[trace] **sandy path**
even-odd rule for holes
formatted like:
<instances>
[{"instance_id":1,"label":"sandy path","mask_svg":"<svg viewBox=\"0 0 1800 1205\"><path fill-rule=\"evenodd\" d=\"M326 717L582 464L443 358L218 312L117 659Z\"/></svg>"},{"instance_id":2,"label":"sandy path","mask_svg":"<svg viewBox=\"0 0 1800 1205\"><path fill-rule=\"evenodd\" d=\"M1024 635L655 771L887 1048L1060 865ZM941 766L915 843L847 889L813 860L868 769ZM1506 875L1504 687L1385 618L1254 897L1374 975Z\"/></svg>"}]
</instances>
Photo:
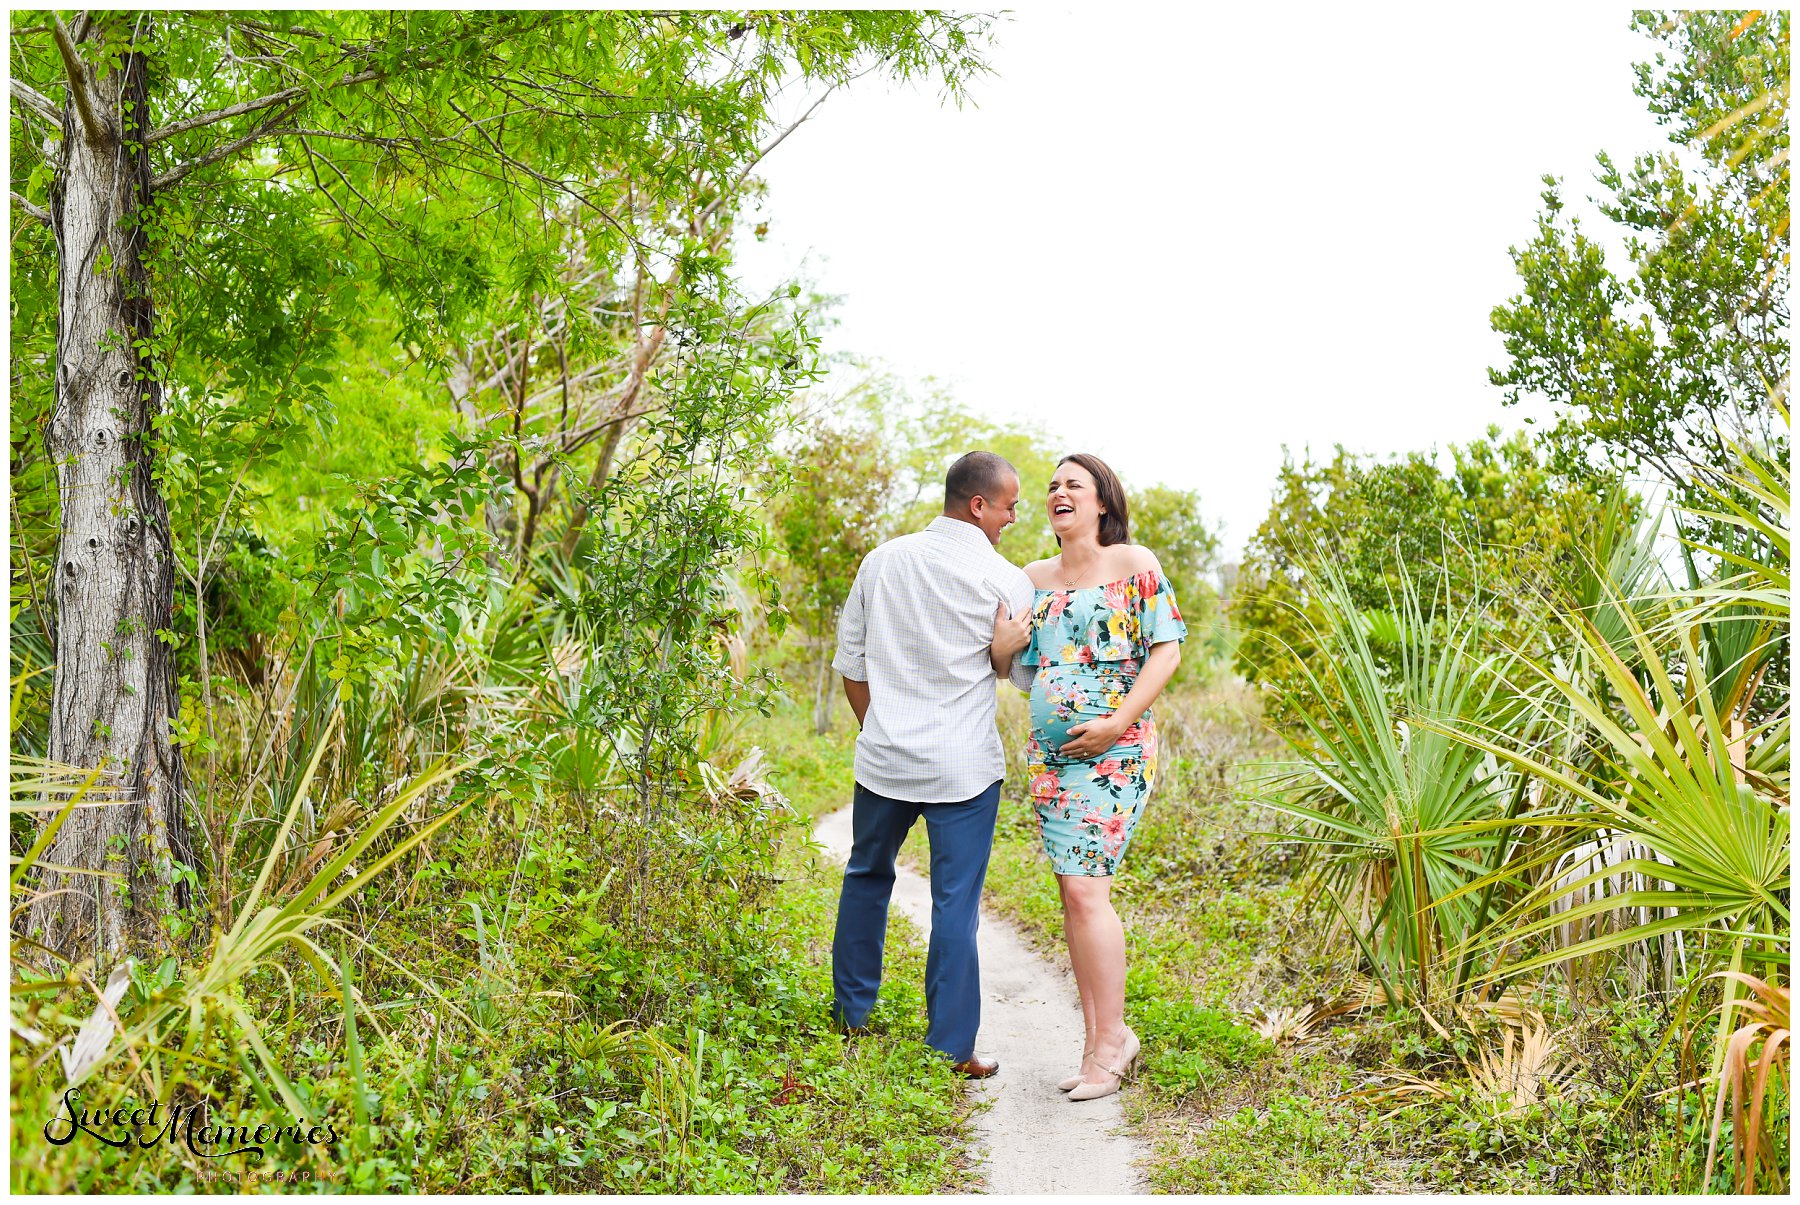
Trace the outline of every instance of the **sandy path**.
<instances>
[{"instance_id":1,"label":"sandy path","mask_svg":"<svg viewBox=\"0 0 1800 1205\"><path fill-rule=\"evenodd\" d=\"M1096 1194L1145 1193L1139 1165L1148 1155L1140 1143L1125 1134L1120 1095L1089 1102L1069 1102L1054 1084L1073 1072L1084 1038L1079 1001L1071 976L1033 952L1012 926L984 910L979 939L984 1002L978 1051L1001 1061L999 1075L977 1084L975 1092L993 1103L973 1119L981 1147L978 1171L987 1192L999 1194ZM928 935L930 920L930 891L926 879L901 865L891 903ZM817 839L839 863L847 859L851 843L851 809L847 806L821 819L814 830Z\"/></svg>"}]
</instances>

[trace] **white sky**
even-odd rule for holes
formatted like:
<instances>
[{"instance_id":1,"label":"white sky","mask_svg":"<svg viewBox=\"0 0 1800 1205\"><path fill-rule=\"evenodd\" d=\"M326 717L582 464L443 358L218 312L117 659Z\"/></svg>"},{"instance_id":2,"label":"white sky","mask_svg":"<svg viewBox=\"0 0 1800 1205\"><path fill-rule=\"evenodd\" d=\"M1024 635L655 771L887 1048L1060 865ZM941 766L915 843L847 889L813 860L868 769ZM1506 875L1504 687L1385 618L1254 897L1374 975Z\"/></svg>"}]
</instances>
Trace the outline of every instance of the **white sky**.
<instances>
[{"instance_id":1,"label":"white sky","mask_svg":"<svg viewBox=\"0 0 1800 1205\"><path fill-rule=\"evenodd\" d=\"M1040 425L1057 446L1101 454L1130 486L1158 481L1196 490L1234 558L1266 512L1283 446L1385 453L1435 447L1522 422L1485 378L1503 356L1487 315L1517 290L1507 248L1531 239L1545 171L1565 177L1570 202L1592 193L1593 153L1606 148L1620 161L1667 143L1631 89L1630 63L1650 56L1625 7L1378 11L1360 5L1314 12L1273 5L1162 11L1091 3L1033 6L1001 23L992 76L974 82L972 107L941 105L935 92L864 80L833 97L765 162L767 240L739 248L746 285L762 291L797 273L843 301L824 347L876 359L909 380L937 377L966 408Z\"/></svg>"}]
</instances>

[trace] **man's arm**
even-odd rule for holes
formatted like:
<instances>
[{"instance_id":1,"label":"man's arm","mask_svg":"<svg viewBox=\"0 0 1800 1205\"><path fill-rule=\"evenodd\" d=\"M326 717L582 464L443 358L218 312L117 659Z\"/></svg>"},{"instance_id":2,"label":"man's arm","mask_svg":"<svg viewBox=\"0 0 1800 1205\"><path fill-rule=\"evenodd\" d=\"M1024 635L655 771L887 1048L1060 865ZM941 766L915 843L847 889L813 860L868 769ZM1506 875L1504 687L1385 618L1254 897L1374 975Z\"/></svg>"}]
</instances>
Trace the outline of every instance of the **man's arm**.
<instances>
[{"instance_id":1,"label":"man's arm","mask_svg":"<svg viewBox=\"0 0 1800 1205\"><path fill-rule=\"evenodd\" d=\"M866 556L859 568L839 617L837 629L837 649L832 664L843 678L846 695L861 728L869 705L869 694L865 650L866 641L865 572L869 561Z\"/></svg>"},{"instance_id":2,"label":"man's arm","mask_svg":"<svg viewBox=\"0 0 1800 1205\"><path fill-rule=\"evenodd\" d=\"M846 696L854 713L860 728L862 727L870 701L869 683L845 677L843 683Z\"/></svg>"}]
</instances>

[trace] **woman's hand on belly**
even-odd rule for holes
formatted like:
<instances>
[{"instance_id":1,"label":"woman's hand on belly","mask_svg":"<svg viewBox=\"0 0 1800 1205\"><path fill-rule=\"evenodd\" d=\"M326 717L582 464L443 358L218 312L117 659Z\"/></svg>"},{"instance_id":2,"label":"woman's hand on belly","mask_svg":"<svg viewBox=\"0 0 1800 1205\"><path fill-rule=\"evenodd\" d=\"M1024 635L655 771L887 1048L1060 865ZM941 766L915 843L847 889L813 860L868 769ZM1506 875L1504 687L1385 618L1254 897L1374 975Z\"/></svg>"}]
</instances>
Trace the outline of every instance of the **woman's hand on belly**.
<instances>
[{"instance_id":1,"label":"woman's hand on belly","mask_svg":"<svg viewBox=\"0 0 1800 1205\"><path fill-rule=\"evenodd\" d=\"M1068 729L1069 740L1061 745L1058 751L1059 756L1071 760L1090 760L1113 748L1128 726L1120 722L1115 714L1095 718L1073 726Z\"/></svg>"}]
</instances>

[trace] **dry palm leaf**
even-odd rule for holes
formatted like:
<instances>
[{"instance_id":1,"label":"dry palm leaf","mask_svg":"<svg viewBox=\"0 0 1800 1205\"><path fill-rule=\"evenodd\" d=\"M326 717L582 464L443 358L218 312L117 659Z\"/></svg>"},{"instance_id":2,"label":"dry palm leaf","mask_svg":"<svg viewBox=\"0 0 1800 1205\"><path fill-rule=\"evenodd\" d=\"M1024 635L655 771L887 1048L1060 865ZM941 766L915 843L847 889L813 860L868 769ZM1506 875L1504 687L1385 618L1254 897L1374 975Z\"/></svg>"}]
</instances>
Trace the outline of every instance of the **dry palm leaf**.
<instances>
[{"instance_id":1,"label":"dry palm leaf","mask_svg":"<svg viewBox=\"0 0 1800 1205\"><path fill-rule=\"evenodd\" d=\"M570 637L552 649L551 660L556 672L560 676L573 679L579 676L585 667L587 656L585 649L579 640Z\"/></svg>"},{"instance_id":2,"label":"dry palm leaf","mask_svg":"<svg viewBox=\"0 0 1800 1205\"><path fill-rule=\"evenodd\" d=\"M1289 1045L1303 1042L1319 1033L1329 1019L1355 1011L1363 1006L1360 999L1340 999L1328 1005L1318 997L1301 1006L1279 1006L1253 1014L1253 1027L1264 1038L1278 1045Z\"/></svg>"},{"instance_id":3,"label":"dry palm leaf","mask_svg":"<svg viewBox=\"0 0 1800 1205\"><path fill-rule=\"evenodd\" d=\"M1497 1053L1489 1045L1478 1049L1476 1063L1464 1062L1470 1073L1471 1086L1480 1100L1501 1115L1523 1110L1545 1098L1566 1076L1567 1070L1563 1059L1557 1052L1555 1038L1547 1025L1537 1021L1518 1026L1504 1025L1501 1029L1502 1046Z\"/></svg>"},{"instance_id":4,"label":"dry palm leaf","mask_svg":"<svg viewBox=\"0 0 1800 1205\"><path fill-rule=\"evenodd\" d=\"M1528 1004L1515 988L1509 986L1494 1000L1478 999L1457 1004L1454 1009L1458 1017L1470 1032L1479 1032L1484 1022L1497 1021L1503 1025L1523 1029L1530 1025L1542 1025L1542 1013Z\"/></svg>"},{"instance_id":5,"label":"dry palm leaf","mask_svg":"<svg viewBox=\"0 0 1800 1205\"><path fill-rule=\"evenodd\" d=\"M747 755L728 773L722 774L709 763L702 762L700 766L701 777L708 795L716 802L722 803L727 800L750 800L783 806L788 802L781 791L768 781L763 749L753 746Z\"/></svg>"},{"instance_id":6,"label":"dry palm leaf","mask_svg":"<svg viewBox=\"0 0 1800 1205\"><path fill-rule=\"evenodd\" d=\"M1540 1019L1530 1015L1517 1024L1507 1023L1500 1026L1498 1050L1490 1037L1477 1047L1475 1060L1460 1058L1473 1096L1495 1116L1506 1116L1543 1100L1567 1079L1568 1068L1549 1027ZM1419 1094L1453 1100L1457 1094L1452 1083L1395 1071L1386 1075L1393 1082L1354 1094L1386 1099Z\"/></svg>"},{"instance_id":7,"label":"dry palm leaf","mask_svg":"<svg viewBox=\"0 0 1800 1205\"><path fill-rule=\"evenodd\" d=\"M103 998L78 1033L71 1049L59 1050L69 1086L78 1086L91 1070L103 1061L115 1031L116 1008L129 986L132 960L128 958L111 971L102 993Z\"/></svg>"},{"instance_id":8,"label":"dry palm leaf","mask_svg":"<svg viewBox=\"0 0 1800 1205\"><path fill-rule=\"evenodd\" d=\"M745 641L736 631L716 632L717 639L725 651L732 676L741 682L747 677L749 669L748 651Z\"/></svg>"},{"instance_id":9,"label":"dry palm leaf","mask_svg":"<svg viewBox=\"0 0 1800 1205\"><path fill-rule=\"evenodd\" d=\"M1403 985L1395 984L1391 992L1376 978L1358 972L1352 974L1345 987L1342 1000L1353 1001L1352 1008L1357 1009L1400 1006L1405 1004L1405 990Z\"/></svg>"},{"instance_id":10,"label":"dry palm leaf","mask_svg":"<svg viewBox=\"0 0 1800 1205\"><path fill-rule=\"evenodd\" d=\"M1303 1006L1276 1006L1253 1017L1253 1026L1257 1033L1267 1040L1278 1045L1287 1045L1303 1041L1314 1034L1319 1019L1319 1002L1315 1000Z\"/></svg>"},{"instance_id":11,"label":"dry palm leaf","mask_svg":"<svg viewBox=\"0 0 1800 1205\"><path fill-rule=\"evenodd\" d=\"M1722 1015L1734 1006L1749 1019L1730 1034L1721 1071L1703 1184L1710 1181L1721 1130L1727 1087L1732 1101L1734 1155L1738 1168L1739 1193L1755 1193L1758 1167L1766 1165L1777 1192L1784 1191L1776 1153L1763 1127L1764 1101L1772 1073L1785 1070L1790 1033L1790 987L1772 985L1744 972L1724 971L1715 977L1735 979L1750 989L1751 997L1725 1005ZM1752 1065L1751 1049L1761 1042L1761 1052ZM1746 1087L1750 1106L1745 1109Z\"/></svg>"}]
</instances>

